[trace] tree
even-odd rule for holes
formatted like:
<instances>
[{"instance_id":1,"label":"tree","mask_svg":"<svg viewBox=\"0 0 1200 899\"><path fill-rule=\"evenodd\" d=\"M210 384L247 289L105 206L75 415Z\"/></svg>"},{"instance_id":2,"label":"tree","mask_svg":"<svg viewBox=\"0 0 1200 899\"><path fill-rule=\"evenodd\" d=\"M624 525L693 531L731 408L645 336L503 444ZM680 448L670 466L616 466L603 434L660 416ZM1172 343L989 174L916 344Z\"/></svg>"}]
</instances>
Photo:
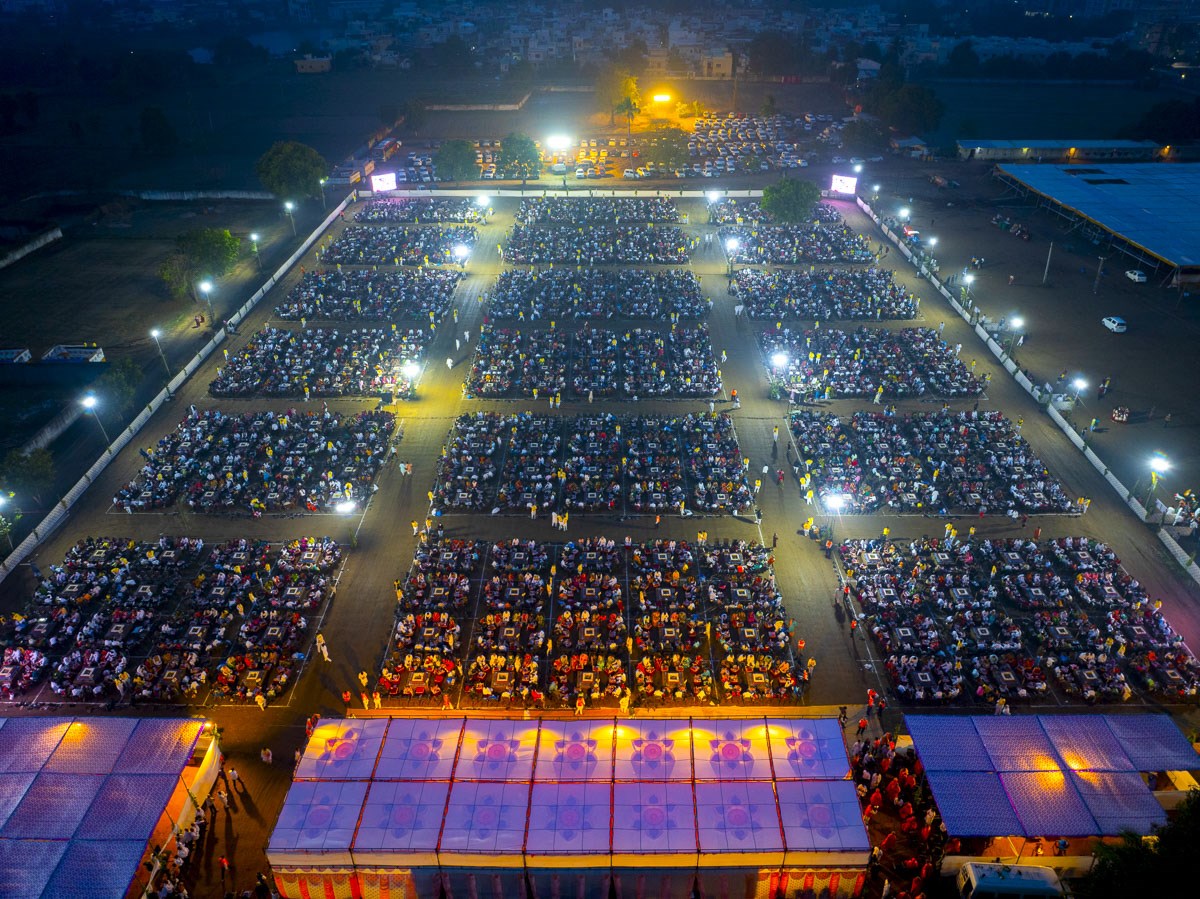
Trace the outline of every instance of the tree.
<instances>
[{"instance_id":1,"label":"tree","mask_svg":"<svg viewBox=\"0 0 1200 899\"><path fill-rule=\"evenodd\" d=\"M980 60L970 39L959 43L951 50L947 58L946 68L948 73L959 76L970 76L978 73L980 65Z\"/></svg>"},{"instance_id":2,"label":"tree","mask_svg":"<svg viewBox=\"0 0 1200 899\"><path fill-rule=\"evenodd\" d=\"M236 264L239 258L241 241L227 229L211 228L195 229L176 238L176 251L187 261L189 269L197 275L220 277L228 273Z\"/></svg>"},{"instance_id":3,"label":"tree","mask_svg":"<svg viewBox=\"0 0 1200 899\"><path fill-rule=\"evenodd\" d=\"M473 146L470 141L459 139L445 141L434 155L434 164L438 175L449 181L458 181L467 180L478 173Z\"/></svg>"},{"instance_id":4,"label":"tree","mask_svg":"<svg viewBox=\"0 0 1200 899\"><path fill-rule=\"evenodd\" d=\"M618 111L617 107L628 101L634 105L640 105L641 100L637 77L628 69L617 65L610 65L601 69L596 78L595 96L600 109L610 114L610 125L615 125L615 118Z\"/></svg>"},{"instance_id":5,"label":"tree","mask_svg":"<svg viewBox=\"0 0 1200 899\"><path fill-rule=\"evenodd\" d=\"M25 455L18 449L12 449L5 455L3 467L3 478L6 485L23 495L29 496L41 503L47 492L51 490L55 483L56 473L53 456L48 449L37 449Z\"/></svg>"},{"instance_id":6,"label":"tree","mask_svg":"<svg viewBox=\"0 0 1200 899\"><path fill-rule=\"evenodd\" d=\"M917 133L935 131L944 113L944 106L933 91L923 85L905 84L887 97L884 103L883 118L899 129L908 133Z\"/></svg>"},{"instance_id":7,"label":"tree","mask_svg":"<svg viewBox=\"0 0 1200 899\"><path fill-rule=\"evenodd\" d=\"M690 160L687 135L679 128L665 128L656 132L649 146L642 149L642 156L646 161L653 162L657 168L674 171Z\"/></svg>"},{"instance_id":8,"label":"tree","mask_svg":"<svg viewBox=\"0 0 1200 899\"><path fill-rule=\"evenodd\" d=\"M786 178L763 189L762 208L775 220L781 223L798 223L811 220L813 210L820 198L820 189L812 182L806 180Z\"/></svg>"},{"instance_id":9,"label":"tree","mask_svg":"<svg viewBox=\"0 0 1200 899\"><path fill-rule=\"evenodd\" d=\"M749 70L758 75L780 75L795 73L796 47L794 40L779 32L761 32L752 39L747 47Z\"/></svg>"},{"instance_id":10,"label":"tree","mask_svg":"<svg viewBox=\"0 0 1200 899\"><path fill-rule=\"evenodd\" d=\"M142 368L130 357L125 357L112 365L96 382L96 392L104 401L101 406L105 418L115 423L120 423L133 407L143 376Z\"/></svg>"},{"instance_id":11,"label":"tree","mask_svg":"<svg viewBox=\"0 0 1200 899\"><path fill-rule=\"evenodd\" d=\"M142 149L150 155L157 157L168 157L174 154L179 142L178 134L162 109L158 107L146 106L140 112L139 127Z\"/></svg>"},{"instance_id":12,"label":"tree","mask_svg":"<svg viewBox=\"0 0 1200 899\"><path fill-rule=\"evenodd\" d=\"M772 116L776 114L777 110L777 102L774 94L767 93L764 98L760 107L760 114L764 116Z\"/></svg>"},{"instance_id":13,"label":"tree","mask_svg":"<svg viewBox=\"0 0 1200 899\"><path fill-rule=\"evenodd\" d=\"M404 126L408 133L415 134L425 124L427 117L424 104L421 100L406 100L399 109L404 121Z\"/></svg>"},{"instance_id":14,"label":"tree","mask_svg":"<svg viewBox=\"0 0 1200 899\"><path fill-rule=\"evenodd\" d=\"M619 102L615 108L614 113L625 117L627 122L627 134L631 137L632 122L639 111L639 107L631 97L626 97Z\"/></svg>"},{"instance_id":15,"label":"tree","mask_svg":"<svg viewBox=\"0 0 1200 899\"><path fill-rule=\"evenodd\" d=\"M320 181L327 174L328 164L317 151L301 143L293 141L282 141L274 144L256 163L256 174L266 189L280 198L303 198L320 196Z\"/></svg>"},{"instance_id":16,"label":"tree","mask_svg":"<svg viewBox=\"0 0 1200 899\"><path fill-rule=\"evenodd\" d=\"M1116 845L1097 843L1094 850L1096 861L1089 873L1078 883L1072 894L1083 899L1115 899L1132 895L1170 895L1178 893L1180 872L1191 870L1197 842L1200 838L1200 791L1192 790L1178 807L1169 823L1155 830L1154 838L1145 838L1133 833L1125 833Z\"/></svg>"},{"instance_id":17,"label":"tree","mask_svg":"<svg viewBox=\"0 0 1200 899\"><path fill-rule=\"evenodd\" d=\"M859 118L846 124L843 129L841 135L844 148L854 152L870 152L882 149L888 145L888 136L878 122L872 119Z\"/></svg>"},{"instance_id":18,"label":"tree","mask_svg":"<svg viewBox=\"0 0 1200 899\"><path fill-rule=\"evenodd\" d=\"M160 266L158 272L160 278L167 288L170 295L175 299L181 299L191 290L190 271L186 259L177 252L173 252Z\"/></svg>"},{"instance_id":19,"label":"tree","mask_svg":"<svg viewBox=\"0 0 1200 899\"><path fill-rule=\"evenodd\" d=\"M537 177L540 166L540 153L533 139L525 133L512 132L502 140L497 166L497 170L507 176L521 177L523 187L529 177Z\"/></svg>"}]
</instances>

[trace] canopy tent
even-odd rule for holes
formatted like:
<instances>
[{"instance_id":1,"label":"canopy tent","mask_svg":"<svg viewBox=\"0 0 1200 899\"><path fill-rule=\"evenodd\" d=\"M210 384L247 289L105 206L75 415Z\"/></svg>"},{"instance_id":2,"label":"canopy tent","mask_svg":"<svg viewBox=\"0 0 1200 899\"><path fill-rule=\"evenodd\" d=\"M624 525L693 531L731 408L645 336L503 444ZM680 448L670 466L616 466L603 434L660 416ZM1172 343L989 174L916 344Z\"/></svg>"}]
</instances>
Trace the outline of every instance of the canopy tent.
<instances>
[{"instance_id":1,"label":"canopy tent","mask_svg":"<svg viewBox=\"0 0 1200 899\"><path fill-rule=\"evenodd\" d=\"M0 719L0 895L30 897L123 896L133 882L150 838L168 806L200 738L204 722L192 719L72 718Z\"/></svg>"},{"instance_id":2,"label":"canopy tent","mask_svg":"<svg viewBox=\"0 0 1200 899\"><path fill-rule=\"evenodd\" d=\"M521 895L605 897L623 881L636 892L652 879L661 895L687 896L699 874L701 893L708 894L705 877L720 878L735 870L750 881L800 867L828 880L838 871L849 892L866 863L870 848L860 814L839 725L834 719L640 720L406 719L322 720L313 731L267 849L284 894L298 896L301 881L340 895L352 886L326 874L350 872L354 887L368 895L380 880L401 871L418 898L444 889L512 899Z\"/></svg>"},{"instance_id":3,"label":"canopy tent","mask_svg":"<svg viewBox=\"0 0 1200 899\"><path fill-rule=\"evenodd\" d=\"M1167 715L1067 715L962 717L913 714L905 719L948 832L957 837L1023 836L1028 838L1113 836L1128 829L1146 835L1154 825L1165 823L1167 817L1139 772L1194 769L1200 766L1200 758Z\"/></svg>"}]
</instances>

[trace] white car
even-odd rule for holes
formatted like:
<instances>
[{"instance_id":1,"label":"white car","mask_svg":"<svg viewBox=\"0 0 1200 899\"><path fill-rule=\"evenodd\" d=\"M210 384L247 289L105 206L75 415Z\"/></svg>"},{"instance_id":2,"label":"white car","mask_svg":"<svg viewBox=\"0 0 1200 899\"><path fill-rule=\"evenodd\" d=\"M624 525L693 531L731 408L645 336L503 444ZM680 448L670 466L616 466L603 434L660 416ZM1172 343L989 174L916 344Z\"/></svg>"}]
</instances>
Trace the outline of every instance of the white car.
<instances>
[{"instance_id":1,"label":"white car","mask_svg":"<svg viewBox=\"0 0 1200 899\"><path fill-rule=\"evenodd\" d=\"M1145 272L1138 270L1128 270L1124 273L1128 279L1136 283L1146 283L1148 279Z\"/></svg>"},{"instance_id":2,"label":"white car","mask_svg":"<svg viewBox=\"0 0 1200 899\"><path fill-rule=\"evenodd\" d=\"M1109 316L1102 319L1102 325L1113 333L1125 333L1127 330L1127 323L1122 317L1114 316Z\"/></svg>"},{"instance_id":3,"label":"white car","mask_svg":"<svg viewBox=\"0 0 1200 899\"><path fill-rule=\"evenodd\" d=\"M634 180L639 178L639 176L635 170L631 169L625 169L623 172L623 178L628 179Z\"/></svg>"}]
</instances>

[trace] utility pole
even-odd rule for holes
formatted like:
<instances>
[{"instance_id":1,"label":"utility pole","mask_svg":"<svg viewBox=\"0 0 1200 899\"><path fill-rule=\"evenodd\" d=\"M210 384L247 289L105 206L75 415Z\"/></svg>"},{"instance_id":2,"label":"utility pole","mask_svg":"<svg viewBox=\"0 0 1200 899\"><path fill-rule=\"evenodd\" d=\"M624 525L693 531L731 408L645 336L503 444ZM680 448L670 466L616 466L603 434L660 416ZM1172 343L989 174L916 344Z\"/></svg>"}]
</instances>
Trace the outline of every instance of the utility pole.
<instances>
[{"instance_id":1,"label":"utility pole","mask_svg":"<svg viewBox=\"0 0 1200 899\"><path fill-rule=\"evenodd\" d=\"M1049 247L1045 268L1042 283L1043 287L1047 282L1050 265L1053 248L1053 241L1051 241Z\"/></svg>"},{"instance_id":2,"label":"utility pole","mask_svg":"<svg viewBox=\"0 0 1200 899\"><path fill-rule=\"evenodd\" d=\"M1105 257L1100 256L1096 276L1093 288L1093 294L1098 296L1098 290L1105 260Z\"/></svg>"}]
</instances>

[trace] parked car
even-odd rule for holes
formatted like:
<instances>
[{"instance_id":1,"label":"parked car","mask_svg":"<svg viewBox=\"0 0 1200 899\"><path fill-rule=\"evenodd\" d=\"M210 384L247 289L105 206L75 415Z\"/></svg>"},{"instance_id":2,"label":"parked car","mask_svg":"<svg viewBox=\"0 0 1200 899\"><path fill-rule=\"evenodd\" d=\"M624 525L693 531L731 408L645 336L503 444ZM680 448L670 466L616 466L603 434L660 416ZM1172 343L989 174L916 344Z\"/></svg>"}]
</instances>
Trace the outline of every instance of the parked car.
<instances>
[{"instance_id":1,"label":"parked car","mask_svg":"<svg viewBox=\"0 0 1200 899\"><path fill-rule=\"evenodd\" d=\"M623 178L628 179L636 179L639 177L636 171L628 168L623 171Z\"/></svg>"},{"instance_id":2,"label":"parked car","mask_svg":"<svg viewBox=\"0 0 1200 899\"><path fill-rule=\"evenodd\" d=\"M1148 279L1146 272L1139 270L1128 270L1124 273L1128 279L1136 283L1146 283Z\"/></svg>"},{"instance_id":3,"label":"parked car","mask_svg":"<svg viewBox=\"0 0 1200 899\"><path fill-rule=\"evenodd\" d=\"M1127 330L1127 323L1122 317L1114 316L1109 316L1102 319L1102 325L1113 333L1125 333Z\"/></svg>"}]
</instances>

